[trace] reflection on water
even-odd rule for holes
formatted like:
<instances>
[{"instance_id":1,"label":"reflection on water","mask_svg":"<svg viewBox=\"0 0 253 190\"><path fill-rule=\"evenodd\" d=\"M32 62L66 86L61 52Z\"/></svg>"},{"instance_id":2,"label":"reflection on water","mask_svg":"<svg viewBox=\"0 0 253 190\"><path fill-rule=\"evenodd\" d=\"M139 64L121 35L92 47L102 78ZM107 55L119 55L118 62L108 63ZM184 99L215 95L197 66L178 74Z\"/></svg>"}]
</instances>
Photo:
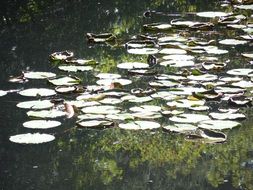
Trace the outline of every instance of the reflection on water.
<instances>
[{"instance_id":1,"label":"reflection on water","mask_svg":"<svg viewBox=\"0 0 253 190\"><path fill-rule=\"evenodd\" d=\"M67 120L63 118L64 126L46 131L56 135L57 139L51 143L39 145L21 145L10 143L8 139L10 135L31 132L21 126L26 119L24 111L15 109L16 103L25 99L17 95L13 94L1 98L1 105L0 118L2 122L0 137L1 146L0 150L1 166L1 189L140 189L253 189L253 174L252 170L253 150L253 139L252 120L248 119L243 127L230 131L227 144L209 145L188 142L184 140L182 136L166 133L160 130L156 132L140 132L124 131L117 129L109 129L101 131L69 129L75 125L75 119ZM167 14L214 10L221 10L220 4L216 2L205 0L141 1L127 2L123 0L110 2L102 1L38 1L13 2L8 0L0 3L1 14L0 53L1 57L0 64L2 74L0 75L1 89L16 89L24 86L6 82L10 75L17 75L23 70L55 71L57 69L48 62L48 55L53 52L67 49L74 51L77 57L93 58L103 63L100 69L104 72L109 71L114 71L117 62L131 59L131 56L127 55L124 48L119 48L104 46L90 46L86 43L85 34L89 32L99 33L104 32L111 32L121 37L123 45L127 37L140 33L142 28L142 24L161 20L165 21L169 19ZM156 14L151 18L143 18L142 13L147 10L155 10L164 14ZM24 84L26 88L36 85L47 86L43 83L31 83ZM89 83L93 82L87 74L83 78ZM245 111L250 119L252 112L248 108Z\"/></svg>"}]
</instances>

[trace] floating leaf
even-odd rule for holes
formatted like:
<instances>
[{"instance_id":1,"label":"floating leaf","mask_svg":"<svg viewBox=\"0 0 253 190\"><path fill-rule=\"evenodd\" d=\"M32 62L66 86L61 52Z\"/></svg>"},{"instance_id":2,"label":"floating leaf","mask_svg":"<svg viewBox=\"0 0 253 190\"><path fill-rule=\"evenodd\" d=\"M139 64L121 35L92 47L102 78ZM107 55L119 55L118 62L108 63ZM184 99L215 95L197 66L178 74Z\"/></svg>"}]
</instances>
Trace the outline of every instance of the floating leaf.
<instances>
[{"instance_id":1,"label":"floating leaf","mask_svg":"<svg viewBox=\"0 0 253 190\"><path fill-rule=\"evenodd\" d=\"M219 41L220 44L227 45L242 45L247 43L249 41L242 40L230 39L227 39Z\"/></svg>"},{"instance_id":2,"label":"floating leaf","mask_svg":"<svg viewBox=\"0 0 253 190\"><path fill-rule=\"evenodd\" d=\"M52 96L56 94L56 92L55 91L51 89L41 88L32 88L30 89L23 90L17 93L21 94L19 95L25 96L29 96L33 97L34 96Z\"/></svg>"},{"instance_id":3,"label":"floating leaf","mask_svg":"<svg viewBox=\"0 0 253 190\"><path fill-rule=\"evenodd\" d=\"M246 5L234 5L235 8L249 10L253 10L253 4L250 4Z\"/></svg>"},{"instance_id":4,"label":"floating leaf","mask_svg":"<svg viewBox=\"0 0 253 190\"><path fill-rule=\"evenodd\" d=\"M226 63L212 62L206 62L202 63L203 68L207 70L217 70L215 71L219 70L218 71L223 69L226 65Z\"/></svg>"},{"instance_id":5,"label":"floating leaf","mask_svg":"<svg viewBox=\"0 0 253 190\"><path fill-rule=\"evenodd\" d=\"M116 79L101 79L96 82L98 85L110 86L112 83L119 83L119 84L124 86L127 85L131 84L132 82L131 80L127 79L118 78Z\"/></svg>"},{"instance_id":6,"label":"floating leaf","mask_svg":"<svg viewBox=\"0 0 253 190\"><path fill-rule=\"evenodd\" d=\"M60 61L72 58L74 55L74 53L70 51L69 51L65 50L67 51L57 52L54 53L49 56L51 60L56 61Z\"/></svg>"},{"instance_id":7,"label":"floating leaf","mask_svg":"<svg viewBox=\"0 0 253 190\"><path fill-rule=\"evenodd\" d=\"M28 121L24 123L23 122L23 126L26 128L37 129L45 129L57 127L61 125L61 122L56 121L52 120L30 120L32 121Z\"/></svg>"},{"instance_id":8,"label":"floating leaf","mask_svg":"<svg viewBox=\"0 0 253 190\"><path fill-rule=\"evenodd\" d=\"M149 82L149 85L153 87L174 87L180 84L177 82L166 80L158 80L156 81Z\"/></svg>"},{"instance_id":9,"label":"floating leaf","mask_svg":"<svg viewBox=\"0 0 253 190\"><path fill-rule=\"evenodd\" d=\"M129 48L131 49L127 49L127 52L131 54L144 55L155 54L159 52L160 51L156 48Z\"/></svg>"},{"instance_id":10,"label":"floating leaf","mask_svg":"<svg viewBox=\"0 0 253 190\"><path fill-rule=\"evenodd\" d=\"M247 68L237 68L239 69L234 69L227 71L227 74L234 75L242 76L246 76L250 74L251 73L253 73L253 69Z\"/></svg>"},{"instance_id":11,"label":"floating leaf","mask_svg":"<svg viewBox=\"0 0 253 190\"><path fill-rule=\"evenodd\" d=\"M140 68L138 69L143 68L148 68L149 66L149 65L145 63L135 62L125 62L127 63L122 63L117 65L118 68L123 69L133 69Z\"/></svg>"},{"instance_id":12,"label":"floating leaf","mask_svg":"<svg viewBox=\"0 0 253 190\"><path fill-rule=\"evenodd\" d=\"M227 16L231 13L220 12L216 11L218 12L210 11L206 11L208 12L200 12L196 13L197 16L202 17L210 18L221 17Z\"/></svg>"},{"instance_id":13,"label":"floating leaf","mask_svg":"<svg viewBox=\"0 0 253 190\"><path fill-rule=\"evenodd\" d=\"M44 79L54 77L57 75L51 72L25 72L24 75L25 78L32 79Z\"/></svg>"},{"instance_id":14,"label":"floating leaf","mask_svg":"<svg viewBox=\"0 0 253 190\"><path fill-rule=\"evenodd\" d=\"M164 48L160 50L159 53L162 54L172 54L170 55L177 54L175 55L185 54L188 52L182 49L168 48Z\"/></svg>"},{"instance_id":15,"label":"floating leaf","mask_svg":"<svg viewBox=\"0 0 253 190\"><path fill-rule=\"evenodd\" d=\"M200 22L188 21L181 19L175 19L170 21L172 22L170 23L172 26L181 27L189 27L193 26L197 24L200 24Z\"/></svg>"},{"instance_id":16,"label":"floating leaf","mask_svg":"<svg viewBox=\"0 0 253 190\"><path fill-rule=\"evenodd\" d=\"M253 53L243 53L242 55L245 57L253 59Z\"/></svg>"},{"instance_id":17,"label":"floating leaf","mask_svg":"<svg viewBox=\"0 0 253 190\"><path fill-rule=\"evenodd\" d=\"M10 136L9 140L12 142L22 144L37 144L49 142L54 140L56 138L52 135L47 134L33 133L25 133L27 134L22 134L11 136Z\"/></svg>"},{"instance_id":18,"label":"floating leaf","mask_svg":"<svg viewBox=\"0 0 253 190\"><path fill-rule=\"evenodd\" d=\"M242 81L232 83L231 85L244 88L252 88L253 86L253 82L249 81L240 80Z\"/></svg>"},{"instance_id":19,"label":"floating leaf","mask_svg":"<svg viewBox=\"0 0 253 190\"><path fill-rule=\"evenodd\" d=\"M65 62L71 64L86 65L94 65L98 63L96 61L91 59L92 60L78 59L68 59L70 60L65 60Z\"/></svg>"},{"instance_id":20,"label":"floating leaf","mask_svg":"<svg viewBox=\"0 0 253 190\"><path fill-rule=\"evenodd\" d=\"M156 45L156 43L152 40L132 40L130 41L125 44L128 49L133 48L138 48L151 47L155 47Z\"/></svg>"},{"instance_id":21,"label":"floating leaf","mask_svg":"<svg viewBox=\"0 0 253 190\"><path fill-rule=\"evenodd\" d=\"M21 102L17 104L17 107L27 109L46 109L51 108L55 105L49 100L37 100L33 101L29 101Z\"/></svg>"},{"instance_id":22,"label":"floating leaf","mask_svg":"<svg viewBox=\"0 0 253 190\"><path fill-rule=\"evenodd\" d=\"M78 115L78 119L82 120L80 121L85 120L98 120L105 119L105 115L99 114L80 114L82 115Z\"/></svg>"},{"instance_id":23,"label":"floating leaf","mask_svg":"<svg viewBox=\"0 0 253 190\"><path fill-rule=\"evenodd\" d=\"M55 89L56 92L61 93L70 93L76 91L76 87L74 86L57 86Z\"/></svg>"},{"instance_id":24,"label":"floating leaf","mask_svg":"<svg viewBox=\"0 0 253 190\"><path fill-rule=\"evenodd\" d=\"M117 114L110 114L106 115L106 118L114 120L118 120L122 121L127 120L134 120L134 116L132 114L126 113L121 113Z\"/></svg>"},{"instance_id":25,"label":"floating leaf","mask_svg":"<svg viewBox=\"0 0 253 190\"><path fill-rule=\"evenodd\" d=\"M153 23L151 24L147 24L143 25L143 28L146 30L152 30L157 31L161 30L162 31L171 29L172 26L170 24L166 23Z\"/></svg>"},{"instance_id":26,"label":"floating leaf","mask_svg":"<svg viewBox=\"0 0 253 190\"><path fill-rule=\"evenodd\" d=\"M181 115L174 116L168 119L174 122L183 123L197 123L201 121L207 120L211 119L208 116L199 114L179 114Z\"/></svg>"},{"instance_id":27,"label":"floating leaf","mask_svg":"<svg viewBox=\"0 0 253 190\"><path fill-rule=\"evenodd\" d=\"M252 104L252 99L248 97L244 96L233 96L235 97L230 97L229 99L229 103L230 103L237 106L248 106L246 105L251 106Z\"/></svg>"},{"instance_id":28,"label":"floating leaf","mask_svg":"<svg viewBox=\"0 0 253 190\"><path fill-rule=\"evenodd\" d=\"M191 101L193 100L181 99L183 100L178 100L171 102L167 102L167 106L172 107L182 108L186 108L198 106L203 106L205 103L205 101L201 100Z\"/></svg>"},{"instance_id":29,"label":"floating leaf","mask_svg":"<svg viewBox=\"0 0 253 190\"><path fill-rule=\"evenodd\" d=\"M127 101L137 103L148 102L154 100L149 96L139 97L132 95L125 95L127 96L123 96L121 99L124 101Z\"/></svg>"},{"instance_id":30,"label":"floating leaf","mask_svg":"<svg viewBox=\"0 0 253 190\"><path fill-rule=\"evenodd\" d=\"M60 77L55 79L49 79L48 81L52 84L58 86L68 86L75 85L80 83L80 79L79 79L75 77L63 76L64 77Z\"/></svg>"},{"instance_id":31,"label":"floating leaf","mask_svg":"<svg viewBox=\"0 0 253 190\"><path fill-rule=\"evenodd\" d=\"M116 114L121 112L122 111L118 109L118 108L114 106L104 105L102 106L101 104L100 106L96 106L88 107L83 108L82 111L83 113L96 114Z\"/></svg>"},{"instance_id":32,"label":"floating leaf","mask_svg":"<svg viewBox=\"0 0 253 190\"><path fill-rule=\"evenodd\" d=\"M157 112L161 111L161 107L157 106L149 105L144 105L137 107L137 106L129 108L130 111L135 112Z\"/></svg>"},{"instance_id":33,"label":"floating leaf","mask_svg":"<svg viewBox=\"0 0 253 190\"><path fill-rule=\"evenodd\" d=\"M207 74L203 74L205 75L197 75L199 76L191 75L187 77L187 78L191 80L200 81L213 81L217 79L218 79L217 75Z\"/></svg>"},{"instance_id":34,"label":"floating leaf","mask_svg":"<svg viewBox=\"0 0 253 190\"><path fill-rule=\"evenodd\" d=\"M99 43L108 42L116 40L116 36L112 35L114 34L109 33L97 34L91 33L87 33L86 36L89 42L94 43Z\"/></svg>"},{"instance_id":35,"label":"floating leaf","mask_svg":"<svg viewBox=\"0 0 253 190\"><path fill-rule=\"evenodd\" d=\"M194 59L194 56L183 54L171 54L169 55L163 56L162 58L166 60L183 61L188 61Z\"/></svg>"},{"instance_id":36,"label":"floating leaf","mask_svg":"<svg viewBox=\"0 0 253 190\"><path fill-rule=\"evenodd\" d=\"M140 130L155 129L160 127L160 124L155 122L149 121L132 121L134 122L124 123L119 124L119 128L133 130Z\"/></svg>"},{"instance_id":37,"label":"floating leaf","mask_svg":"<svg viewBox=\"0 0 253 190\"><path fill-rule=\"evenodd\" d=\"M101 127L103 128L112 127L114 123L112 121L104 120L86 120L88 121L83 121L77 122L77 125L80 127L85 127L90 128L94 127L96 128Z\"/></svg>"},{"instance_id":38,"label":"floating leaf","mask_svg":"<svg viewBox=\"0 0 253 190\"><path fill-rule=\"evenodd\" d=\"M166 61L160 62L160 65L166 66L177 67L185 67L194 66L195 63L193 61L189 61L185 60L187 61L181 61L170 60Z\"/></svg>"},{"instance_id":39,"label":"floating leaf","mask_svg":"<svg viewBox=\"0 0 253 190\"><path fill-rule=\"evenodd\" d=\"M203 92L207 90L201 87L199 88L195 87L181 86L183 87L175 88L171 88L169 89L171 94L178 95L192 95L193 92Z\"/></svg>"},{"instance_id":40,"label":"floating leaf","mask_svg":"<svg viewBox=\"0 0 253 190\"><path fill-rule=\"evenodd\" d=\"M57 67L61 70L69 72L86 71L89 71L93 69L93 67L89 66L79 66L69 65L65 65L63 66L62 66Z\"/></svg>"},{"instance_id":41,"label":"floating leaf","mask_svg":"<svg viewBox=\"0 0 253 190\"><path fill-rule=\"evenodd\" d=\"M122 100L117 98L104 98L104 99L99 101L100 103L105 104L112 104L113 105L118 104L122 102Z\"/></svg>"},{"instance_id":42,"label":"floating leaf","mask_svg":"<svg viewBox=\"0 0 253 190\"><path fill-rule=\"evenodd\" d=\"M79 108L94 106L96 106L100 105L100 103L95 101L86 101L78 100L76 101L65 101L66 103L71 104L71 105L76 107Z\"/></svg>"},{"instance_id":43,"label":"floating leaf","mask_svg":"<svg viewBox=\"0 0 253 190\"><path fill-rule=\"evenodd\" d=\"M169 131L174 132L185 134L186 134L197 129L197 126L190 124L174 124L176 125L171 125L163 126L163 128Z\"/></svg>"},{"instance_id":44,"label":"floating leaf","mask_svg":"<svg viewBox=\"0 0 253 190\"><path fill-rule=\"evenodd\" d=\"M0 97L3 96L5 96L7 93L7 91L0 90Z\"/></svg>"},{"instance_id":45,"label":"floating leaf","mask_svg":"<svg viewBox=\"0 0 253 190\"><path fill-rule=\"evenodd\" d=\"M225 119L231 120L240 119L244 119L247 117L243 114L239 113L229 113L231 112L227 113L217 113L213 112L208 114L210 115L208 116L211 116L211 118L219 120L227 120Z\"/></svg>"},{"instance_id":46,"label":"floating leaf","mask_svg":"<svg viewBox=\"0 0 253 190\"><path fill-rule=\"evenodd\" d=\"M183 42L187 41L187 38L183 38L185 37L178 35L174 34L176 35L167 36L159 38L158 37L158 42L160 42L160 43L172 41Z\"/></svg>"},{"instance_id":47,"label":"floating leaf","mask_svg":"<svg viewBox=\"0 0 253 190\"><path fill-rule=\"evenodd\" d=\"M50 110L46 110L36 111L28 111L27 114L29 117L47 118L54 118L59 117L66 116L66 112L54 109Z\"/></svg>"},{"instance_id":48,"label":"floating leaf","mask_svg":"<svg viewBox=\"0 0 253 190\"><path fill-rule=\"evenodd\" d=\"M239 122L227 120L205 120L207 121L202 121L198 126L198 127L206 129L210 129L219 130L229 129L242 125Z\"/></svg>"},{"instance_id":49,"label":"floating leaf","mask_svg":"<svg viewBox=\"0 0 253 190\"><path fill-rule=\"evenodd\" d=\"M226 82L238 82L244 79L240 77L220 77L219 80Z\"/></svg>"}]
</instances>

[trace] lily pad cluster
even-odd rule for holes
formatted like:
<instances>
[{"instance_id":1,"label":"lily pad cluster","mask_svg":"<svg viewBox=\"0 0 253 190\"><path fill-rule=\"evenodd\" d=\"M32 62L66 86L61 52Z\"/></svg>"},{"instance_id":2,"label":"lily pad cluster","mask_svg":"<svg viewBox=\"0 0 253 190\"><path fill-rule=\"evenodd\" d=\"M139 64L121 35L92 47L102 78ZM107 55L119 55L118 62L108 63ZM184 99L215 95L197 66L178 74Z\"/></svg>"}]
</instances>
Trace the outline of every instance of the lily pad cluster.
<instances>
[{"instance_id":1,"label":"lily pad cluster","mask_svg":"<svg viewBox=\"0 0 253 190\"><path fill-rule=\"evenodd\" d=\"M28 118L38 118L24 123L23 127L40 130L57 127L62 124L58 121L50 119L63 117L70 119L76 119L76 126L80 128L101 129L117 127L123 130L162 130L166 132L181 134L188 140L212 143L223 142L227 140L227 132L233 128L241 125L241 121L246 118L244 109L252 106L253 79L253 70L251 66L253 53L242 51L236 47L249 47L252 42L253 21L251 16L242 12L252 10L252 4L237 1L232 3L224 2L229 9L225 12L212 11L195 13L194 17L180 18L173 18L168 22L144 23L142 33L126 39L119 39L113 34L108 33L102 34L87 33L86 37L89 43L101 45L112 43L121 43L118 48L124 47L126 53L136 56L136 61L124 61L118 62L115 69L118 73L105 73L99 71L98 62L94 60L75 58L72 51L64 51L52 53L49 57L52 64L57 64L60 72L68 72L64 75L58 75L54 73L37 71L23 72L19 77L11 77L9 81L22 83L35 79L45 80L50 88L33 88L21 90L17 93L27 97L31 97L35 99L18 103L17 107L28 110L27 114ZM39 143L53 141L55 137L49 134L29 133L9 137L11 141L19 143ZM90 72L95 83L89 86L84 79L76 76L77 72ZM237 52L238 58L243 63L243 67L236 67L234 60L230 60L228 54ZM232 34L220 35L219 30L233 30ZM0 90L0 96L6 95L7 91ZM141 55L147 59L138 59Z\"/></svg>"}]
</instances>

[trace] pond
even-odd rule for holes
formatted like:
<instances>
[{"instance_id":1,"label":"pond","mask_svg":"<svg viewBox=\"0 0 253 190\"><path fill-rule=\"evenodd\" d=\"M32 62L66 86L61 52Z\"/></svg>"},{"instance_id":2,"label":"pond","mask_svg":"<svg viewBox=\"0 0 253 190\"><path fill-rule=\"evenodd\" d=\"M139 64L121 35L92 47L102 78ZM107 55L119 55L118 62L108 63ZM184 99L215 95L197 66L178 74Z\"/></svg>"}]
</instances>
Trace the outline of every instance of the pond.
<instances>
[{"instance_id":1,"label":"pond","mask_svg":"<svg viewBox=\"0 0 253 190\"><path fill-rule=\"evenodd\" d=\"M253 139L252 98L253 86L252 49L253 13L251 0L245 0L243 4L236 1L186 0L138 0L133 2L121 0L110 1L100 0L70 1L28 0L24 2L15 2L7 0L0 3L1 16L0 51L1 56L0 95L1 112L0 153L1 162L0 177L0 189L6 190L31 189L171 189L193 189L222 190L253 189Z\"/></svg>"}]
</instances>

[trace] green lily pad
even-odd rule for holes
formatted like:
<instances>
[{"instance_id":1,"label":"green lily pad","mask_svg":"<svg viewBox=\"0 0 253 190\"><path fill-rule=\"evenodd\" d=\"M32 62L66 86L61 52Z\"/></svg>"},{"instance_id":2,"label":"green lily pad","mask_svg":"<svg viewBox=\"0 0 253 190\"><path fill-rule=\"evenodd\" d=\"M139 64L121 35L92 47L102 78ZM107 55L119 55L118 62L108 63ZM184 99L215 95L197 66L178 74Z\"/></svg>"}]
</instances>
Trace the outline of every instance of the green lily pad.
<instances>
[{"instance_id":1,"label":"green lily pad","mask_svg":"<svg viewBox=\"0 0 253 190\"><path fill-rule=\"evenodd\" d=\"M214 62L204 62L203 64L202 62L202 67L206 70L214 70L219 71L223 69L226 65L226 63Z\"/></svg>"},{"instance_id":2,"label":"green lily pad","mask_svg":"<svg viewBox=\"0 0 253 190\"><path fill-rule=\"evenodd\" d=\"M221 44L226 45L242 45L248 43L248 41L244 40L229 39L225 39L218 42Z\"/></svg>"},{"instance_id":3,"label":"green lily pad","mask_svg":"<svg viewBox=\"0 0 253 190\"><path fill-rule=\"evenodd\" d=\"M135 62L124 62L126 63L121 63L117 65L118 68L123 69L135 69L140 68L138 69L144 68L148 68L149 66L149 65L145 63Z\"/></svg>"},{"instance_id":4,"label":"green lily pad","mask_svg":"<svg viewBox=\"0 0 253 190\"><path fill-rule=\"evenodd\" d=\"M51 72L25 72L24 75L25 78L32 79L44 79L54 77L57 75Z\"/></svg>"},{"instance_id":5,"label":"green lily pad","mask_svg":"<svg viewBox=\"0 0 253 190\"><path fill-rule=\"evenodd\" d=\"M103 93L95 94L91 94L86 92L86 93L81 94L80 96L76 97L76 100L91 101L97 101L101 100L105 98L105 95Z\"/></svg>"},{"instance_id":6,"label":"green lily pad","mask_svg":"<svg viewBox=\"0 0 253 190\"><path fill-rule=\"evenodd\" d=\"M29 117L47 118L54 118L59 117L66 116L66 112L54 109L50 110L46 110L36 111L28 111L27 114Z\"/></svg>"},{"instance_id":7,"label":"green lily pad","mask_svg":"<svg viewBox=\"0 0 253 190\"><path fill-rule=\"evenodd\" d=\"M245 91L246 91L246 89L232 86L226 85L222 86L217 86L216 85L215 90L217 93L221 93L236 94L241 93Z\"/></svg>"},{"instance_id":8,"label":"green lily pad","mask_svg":"<svg viewBox=\"0 0 253 190\"><path fill-rule=\"evenodd\" d=\"M12 142L22 144L37 144L49 142L54 140L56 138L52 135L47 134L33 133L25 133L27 134L22 134L11 136L10 136L9 140Z\"/></svg>"},{"instance_id":9,"label":"green lily pad","mask_svg":"<svg viewBox=\"0 0 253 190\"><path fill-rule=\"evenodd\" d=\"M201 121L207 120L211 119L208 116L200 114L179 114L181 115L174 116L168 119L171 121L181 123L197 123Z\"/></svg>"},{"instance_id":10,"label":"green lily pad","mask_svg":"<svg viewBox=\"0 0 253 190\"><path fill-rule=\"evenodd\" d=\"M52 84L58 86L70 86L75 85L80 83L80 79L79 79L75 77L63 76L64 77L55 78L57 79L53 79L47 80Z\"/></svg>"},{"instance_id":11,"label":"green lily pad","mask_svg":"<svg viewBox=\"0 0 253 190\"><path fill-rule=\"evenodd\" d=\"M52 96L56 94L56 92L54 90L45 88L33 88L29 89L23 90L17 93L21 94L19 95L25 96L29 96L33 97L38 96Z\"/></svg>"},{"instance_id":12,"label":"green lily pad","mask_svg":"<svg viewBox=\"0 0 253 190\"><path fill-rule=\"evenodd\" d=\"M125 123L121 123L119 124L119 128L131 130L143 130L152 129L156 129L160 127L160 124L156 122L148 121L132 121L134 122Z\"/></svg>"},{"instance_id":13,"label":"green lily pad","mask_svg":"<svg viewBox=\"0 0 253 190\"><path fill-rule=\"evenodd\" d=\"M202 17L210 18L221 17L227 16L232 13L219 12L217 11L218 12L212 11L208 11L206 12L200 12L196 13L197 16Z\"/></svg>"},{"instance_id":14,"label":"green lily pad","mask_svg":"<svg viewBox=\"0 0 253 190\"><path fill-rule=\"evenodd\" d=\"M93 69L93 67L89 66L81 66L67 65L62 65L64 66L59 66L58 68L63 71L72 72L85 71L89 71Z\"/></svg>"},{"instance_id":15,"label":"green lily pad","mask_svg":"<svg viewBox=\"0 0 253 190\"><path fill-rule=\"evenodd\" d=\"M231 129L235 127L237 127L241 125L239 122L227 120L205 120L207 121L202 121L198 126L198 127L206 129L211 129L218 130Z\"/></svg>"},{"instance_id":16,"label":"green lily pad","mask_svg":"<svg viewBox=\"0 0 253 190\"><path fill-rule=\"evenodd\" d=\"M121 110L114 106L108 105L98 105L100 106L84 107L82 110L83 113L94 114L116 114L121 112Z\"/></svg>"},{"instance_id":17,"label":"green lily pad","mask_svg":"<svg viewBox=\"0 0 253 190\"><path fill-rule=\"evenodd\" d=\"M49 101L51 100L36 100L34 101L27 101L18 103L16 106L20 108L29 109L46 109L51 108L55 105Z\"/></svg>"},{"instance_id":18,"label":"green lily pad","mask_svg":"<svg viewBox=\"0 0 253 190\"><path fill-rule=\"evenodd\" d=\"M45 129L57 127L61 125L61 122L56 121L52 120L30 120L32 121L28 121L24 123L23 122L23 126L26 128L37 129Z\"/></svg>"}]
</instances>

